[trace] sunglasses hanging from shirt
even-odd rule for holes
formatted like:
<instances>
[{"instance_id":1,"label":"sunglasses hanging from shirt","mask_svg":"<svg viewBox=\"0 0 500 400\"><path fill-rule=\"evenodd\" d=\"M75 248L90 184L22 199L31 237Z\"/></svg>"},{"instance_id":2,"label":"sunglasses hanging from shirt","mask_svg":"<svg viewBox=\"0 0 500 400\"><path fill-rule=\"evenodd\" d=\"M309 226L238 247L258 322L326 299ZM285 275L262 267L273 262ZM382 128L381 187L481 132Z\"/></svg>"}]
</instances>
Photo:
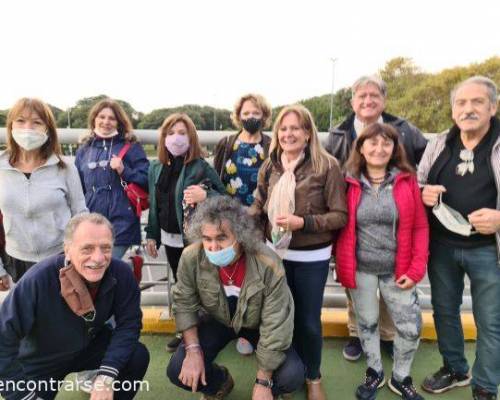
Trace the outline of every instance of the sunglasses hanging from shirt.
<instances>
[{"instance_id":1,"label":"sunglasses hanging from shirt","mask_svg":"<svg viewBox=\"0 0 500 400\"><path fill-rule=\"evenodd\" d=\"M464 149L462 151L461 149L459 156L462 161L462 162L457 165L456 170L456 174L460 176L463 176L468 172L472 174L474 173L474 165L473 160L474 158L474 154L472 150Z\"/></svg>"},{"instance_id":2,"label":"sunglasses hanging from shirt","mask_svg":"<svg viewBox=\"0 0 500 400\"><path fill-rule=\"evenodd\" d=\"M432 212L441 223L444 227L453 232L463 236L470 236L477 233L472 226L459 212L442 202L442 192L439 196L438 203L433 207Z\"/></svg>"},{"instance_id":3,"label":"sunglasses hanging from shirt","mask_svg":"<svg viewBox=\"0 0 500 400\"><path fill-rule=\"evenodd\" d=\"M91 170L98 168L96 167L100 167L104 169L109 165L111 157L111 152L113 144L113 139L111 139L111 143L109 147L107 159L103 160L95 161L90 161L87 163L87 167ZM89 158L92 153L93 152L89 151ZM106 147L104 147L104 150L106 150Z\"/></svg>"}]
</instances>

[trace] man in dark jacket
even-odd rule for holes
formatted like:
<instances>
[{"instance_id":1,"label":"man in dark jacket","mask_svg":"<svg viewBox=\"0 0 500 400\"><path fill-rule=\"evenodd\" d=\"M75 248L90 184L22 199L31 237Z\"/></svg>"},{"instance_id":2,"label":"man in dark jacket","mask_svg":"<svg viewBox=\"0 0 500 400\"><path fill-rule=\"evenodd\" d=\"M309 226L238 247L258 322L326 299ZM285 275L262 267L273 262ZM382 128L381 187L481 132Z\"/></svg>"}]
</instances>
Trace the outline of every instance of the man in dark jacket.
<instances>
[{"instance_id":1,"label":"man in dark jacket","mask_svg":"<svg viewBox=\"0 0 500 400\"><path fill-rule=\"evenodd\" d=\"M376 76L363 76L354 83L351 90L352 94L351 105L354 112L344 121L339 125L331 130L327 142L326 148L328 152L337 158L341 165L343 166L349 156L353 142L362 129L368 125L375 122L386 123L395 127L400 134L409 162L416 167L426 147L427 142L420 130L407 121L399 117L384 112L386 101L386 85L384 81Z\"/></svg>"},{"instance_id":2,"label":"man in dark jacket","mask_svg":"<svg viewBox=\"0 0 500 400\"><path fill-rule=\"evenodd\" d=\"M339 163L343 167L349 156L354 141L361 131L368 125L375 122L391 124L397 130L401 138L401 142L404 146L408 160L414 167L418 164L426 147L427 142L420 130L407 121L403 119L384 112L386 101L387 88L385 82L377 76L363 76L354 83L351 90L352 94L351 104L354 112L338 126L332 129L327 140L326 150L338 159ZM353 361L359 359L362 353L361 343L357 337L356 322L351 300L346 292L348 300L348 328L352 340L348 342L344 349L343 354L346 359ZM381 347L392 356L393 342L395 329L382 299L380 313L380 323Z\"/></svg>"},{"instance_id":3,"label":"man in dark jacket","mask_svg":"<svg viewBox=\"0 0 500 400\"><path fill-rule=\"evenodd\" d=\"M94 213L75 216L69 223L66 229L64 243L65 254L53 256L39 263L29 270L7 296L0 309L0 394L7 400L53 399L62 385L68 389L68 382L63 380L68 373L97 368L99 372L93 383L86 382L91 388L91 398L103 400L132 399L137 391L149 363L149 352L139 341L141 325L140 292L130 268L121 261L111 258L113 243L112 225L102 216ZM105 322L114 315L116 326L112 331Z\"/></svg>"}]
</instances>

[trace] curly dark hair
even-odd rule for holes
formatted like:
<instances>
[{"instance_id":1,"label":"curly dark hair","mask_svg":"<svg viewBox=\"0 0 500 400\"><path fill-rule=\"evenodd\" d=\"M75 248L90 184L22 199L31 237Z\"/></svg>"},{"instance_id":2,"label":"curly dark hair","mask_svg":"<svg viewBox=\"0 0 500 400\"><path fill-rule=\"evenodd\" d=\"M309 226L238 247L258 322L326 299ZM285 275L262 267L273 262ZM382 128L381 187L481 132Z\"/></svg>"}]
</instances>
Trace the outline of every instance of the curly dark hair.
<instances>
[{"instance_id":1,"label":"curly dark hair","mask_svg":"<svg viewBox=\"0 0 500 400\"><path fill-rule=\"evenodd\" d=\"M207 223L220 226L225 220L228 224L237 241L243 248L247 254L255 253L257 249L262 242L262 234L256 227L254 219L248 214L247 209L236 199L226 196L216 196L207 199L198 205L196 210L189 224L187 232L187 237L190 242L200 241L202 238L202 226Z\"/></svg>"}]
</instances>

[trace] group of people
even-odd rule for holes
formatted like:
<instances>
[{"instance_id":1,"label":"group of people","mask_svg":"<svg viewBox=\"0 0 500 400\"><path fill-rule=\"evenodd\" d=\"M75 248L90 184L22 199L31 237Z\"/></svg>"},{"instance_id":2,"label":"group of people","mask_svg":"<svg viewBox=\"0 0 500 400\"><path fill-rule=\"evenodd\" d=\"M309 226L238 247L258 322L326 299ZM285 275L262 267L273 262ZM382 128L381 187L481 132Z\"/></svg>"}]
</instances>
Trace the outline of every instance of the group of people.
<instances>
[{"instance_id":1,"label":"group of people","mask_svg":"<svg viewBox=\"0 0 500 400\"><path fill-rule=\"evenodd\" d=\"M150 165L120 104L108 99L96 105L89 115L89 135L77 152L74 166L62 157L50 108L35 99L22 99L10 111L7 123L7 151L0 155L0 188L0 204L5 226L5 272L0 271L2 290L11 289L0 311L0 382L61 380L70 372L97 368L97 376L90 385L91 399L134 398L136 390L126 390L116 383L142 380L150 360L147 350L139 341L141 318L139 289L127 264L119 260L130 245L140 243L140 221L123 190L123 183L134 183L149 191L150 210L146 230L146 251L155 258L163 245L176 280L171 297L178 335L168 346L174 353L166 368L170 382L188 391L201 392L203 399L224 399L235 385L228 369L213 362L221 350L235 338L240 353L255 353L258 362L252 399L288 398L305 384L308 400L326 399L321 372L322 337L321 310L330 261L334 256L337 279L347 290L350 338L342 353L351 362L366 354L367 369L362 383L355 390L356 399L372 400L386 381L381 359L381 349L393 357L394 363L388 387L405 400L423 400L412 382L411 365L419 344L422 320L416 286L428 270L435 324L443 366L424 380L421 387L432 394L471 384L473 400L496 400L500 376L500 124L497 116L497 87L490 79L478 75L458 84L451 93L453 128L428 142L419 130L408 122L385 112L386 84L377 76L365 76L352 85L352 115L331 131L323 148L311 113L302 105L285 106L274 120L271 138L262 132L271 124L271 108L261 95L249 94L238 99L232 117L238 132L221 140L215 150L214 168L206 162L193 122L186 114L171 114L159 128L158 157ZM460 311L466 273L470 281L477 335L476 358L471 372L465 356ZM15 387L0 390L7 400L53 399L58 388L24 390Z\"/></svg>"}]
</instances>

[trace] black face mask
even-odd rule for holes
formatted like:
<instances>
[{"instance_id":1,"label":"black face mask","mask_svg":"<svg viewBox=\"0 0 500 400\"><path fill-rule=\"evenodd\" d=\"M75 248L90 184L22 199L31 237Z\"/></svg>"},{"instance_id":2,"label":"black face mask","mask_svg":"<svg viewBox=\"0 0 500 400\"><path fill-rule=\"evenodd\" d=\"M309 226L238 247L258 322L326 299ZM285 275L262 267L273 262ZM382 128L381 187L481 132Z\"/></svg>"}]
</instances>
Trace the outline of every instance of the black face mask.
<instances>
[{"instance_id":1,"label":"black face mask","mask_svg":"<svg viewBox=\"0 0 500 400\"><path fill-rule=\"evenodd\" d=\"M253 117L245 120L242 120L242 124L245 130L251 134L254 134L261 130L262 124L262 119L253 118Z\"/></svg>"}]
</instances>

